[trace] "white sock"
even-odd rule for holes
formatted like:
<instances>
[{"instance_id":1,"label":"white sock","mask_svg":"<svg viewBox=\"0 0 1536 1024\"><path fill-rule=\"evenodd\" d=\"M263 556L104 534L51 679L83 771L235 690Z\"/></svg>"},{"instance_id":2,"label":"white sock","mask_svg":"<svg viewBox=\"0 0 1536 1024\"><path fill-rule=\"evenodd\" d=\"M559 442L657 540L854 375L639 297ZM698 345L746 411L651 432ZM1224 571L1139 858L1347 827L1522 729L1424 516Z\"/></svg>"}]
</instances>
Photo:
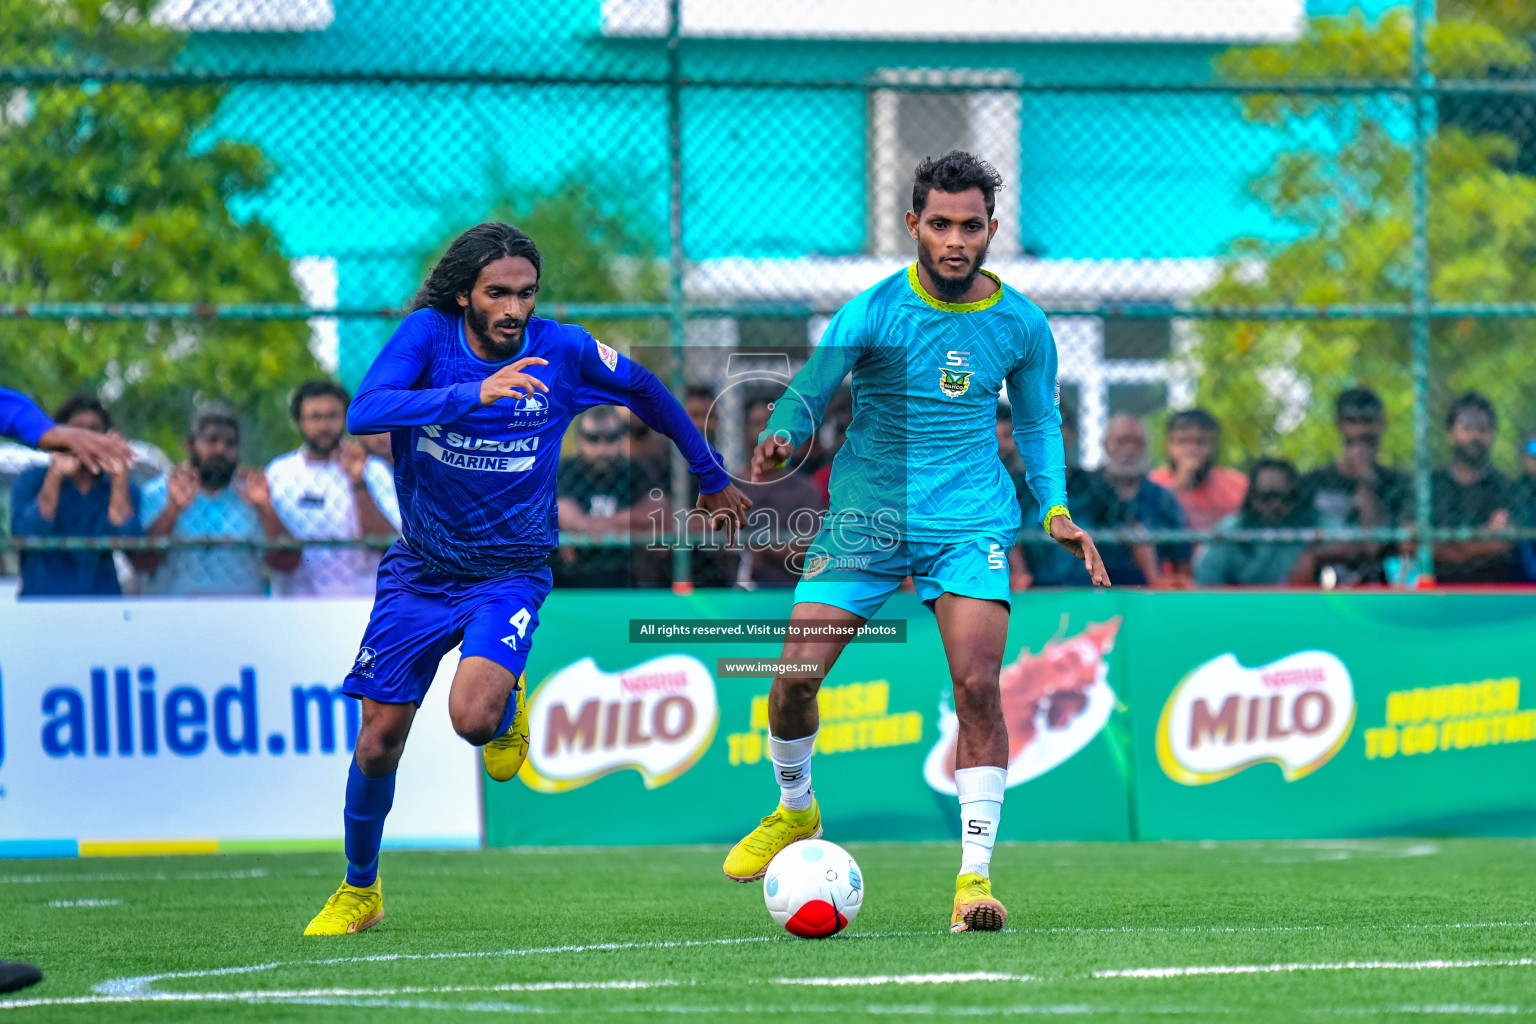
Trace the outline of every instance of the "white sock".
<instances>
[{"instance_id":1,"label":"white sock","mask_svg":"<svg viewBox=\"0 0 1536 1024\"><path fill-rule=\"evenodd\" d=\"M962 840L962 860L960 875L972 873L989 878L989 866L999 824L1007 777L1007 769L993 766L981 766L956 770L955 779L961 814Z\"/></svg>"},{"instance_id":2,"label":"white sock","mask_svg":"<svg viewBox=\"0 0 1536 1024\"><path fill-rule=\"evenodd\" d=\"M776 780L781 790L781 805L790 810L803 810L810 807L813 799L811 789L811 759L817 734L814 732L808 736L792 740L782 740L770 735L768 741L769 756L774 766Z\"/></svg>"}]
</instances>

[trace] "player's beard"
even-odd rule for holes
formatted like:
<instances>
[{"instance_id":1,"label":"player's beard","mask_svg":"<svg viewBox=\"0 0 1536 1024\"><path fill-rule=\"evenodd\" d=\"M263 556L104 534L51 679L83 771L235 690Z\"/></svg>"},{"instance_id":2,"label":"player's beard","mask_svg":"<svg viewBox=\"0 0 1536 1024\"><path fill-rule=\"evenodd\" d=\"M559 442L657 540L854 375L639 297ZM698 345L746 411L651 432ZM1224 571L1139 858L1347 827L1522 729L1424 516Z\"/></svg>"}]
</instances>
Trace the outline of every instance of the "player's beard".
<instances>
[{"instance_id":1,"label":"player's beard","mask_svg":"<svg viewBox=\"0 0 1536 1024\"><path fill-rule=\"evenodd\" d=\"M936 297L944 301L953 302L964 296L971 288L979 274L988 254L989 243L985 243L982 247L970 269L962 278L946 278L936 263L932 261L925 249L919 248L919 259L935 285Z\"/></svg>"},{"instance_id":2,"label":"player's beard","mask_svg":"<svg viewBox=\"0 0 1536 1024\"><path fill-rule=\"evenodd\" d=\"M341 442L341 435L337 433L332 435L323 435L313 438L306 437L304 442L312 455L319 459L327 460L337 451Z\"/></svg>"},{"instance_id":3,"label":"player's beard","mask_svg":"<svg viewBox=\"0 0 1536 1024\"><path fill-rule=\"evenodd\" d=\"M191 458L193 468L197 471L201 485L209 491L218 491L228 486L233 478L236 468L235 462L217 458L198 460L194 454Z\"/></svg>"},{"instance_id":4,"label":"player's beard","mask_svg":"<svg viewBox=\"0 0 1536 1024\"><path fill-rule=\"evenodd\" d=\"M527 319L505 318L498 320L494 326L521 326L524 330L514 341L502 342L493 337L491 331L492 325L488 316L478 311L472 304L465 309L466 322L469 328L480 343L496 362L511 359L521 347L526 335Z\"/></svg>"},{"instance_id":5,"label":"player's beard","mask_svg":"<svg viewBox=\"0 0 1536 1024\"><path fill-rule=\"evenodd\" d=\"M1452 450L1457 460L1470 467L1482 469L1489 463L1490 447L1480 441L1470 441L1465 443L1453 445Z\"/></svg>"}]
</instances>

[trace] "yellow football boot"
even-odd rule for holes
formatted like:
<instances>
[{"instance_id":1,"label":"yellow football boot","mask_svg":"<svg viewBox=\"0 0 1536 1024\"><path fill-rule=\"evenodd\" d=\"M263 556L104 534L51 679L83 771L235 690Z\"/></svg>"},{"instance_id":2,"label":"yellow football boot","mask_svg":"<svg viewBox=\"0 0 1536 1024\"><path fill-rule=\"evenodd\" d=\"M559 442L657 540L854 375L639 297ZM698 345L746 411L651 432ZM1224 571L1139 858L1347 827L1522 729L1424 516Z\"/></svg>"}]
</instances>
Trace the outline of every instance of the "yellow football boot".
<instances>
[{"instance_id":1,"label":"yellow football boot","mask_svg":"<svg viewBox=\"0 0 1536 1024\"><path fill-rule=\"evenodd\" d=\"M819 806L814 797L809 808L797 811L778 806L773 813L763 818L758 826L731 849L724 863L724 873L734 881L745 883L762 879L772 858L793 842L821 837L822 831Z\"/></svg>"},{"instance_id":2,"label":"yellow football boot","mask_svg":"<svg viewBox=\"0 0 1536 1024\"><path fill-rule=\"evenodd\" d=\"M976 931L997 931L1003 928L1007 919L1007 909L992 896L989 878L973 873L961 875L957 878L951 928L951 932Z\"/></svg>"},{"instance_id":3,"label":"yellow football boot","mask_svg":"<svg viewBox=\"0 0 1536 1024\"><path fill-rule=\"evenodd\" d=\"M486 772L496 781L505 782L515 777L525 761L529 749L530 737L524 677L519 679L516 692L517 706L513 722L506 732L485 744L482 749Z\"/></svg>"},{"instance_id":4,"label":"yellow football boot","mask_svg":"<svg viewBox=\"0 0 1536 1024\"><path fill-rule=\"evenodd\" d=\"M305 929L304 935L342 935L364 931L380 922L384 915L381 882L377 877L371 886L359 888L344 882Z\"/></svg>"}]
</instances>

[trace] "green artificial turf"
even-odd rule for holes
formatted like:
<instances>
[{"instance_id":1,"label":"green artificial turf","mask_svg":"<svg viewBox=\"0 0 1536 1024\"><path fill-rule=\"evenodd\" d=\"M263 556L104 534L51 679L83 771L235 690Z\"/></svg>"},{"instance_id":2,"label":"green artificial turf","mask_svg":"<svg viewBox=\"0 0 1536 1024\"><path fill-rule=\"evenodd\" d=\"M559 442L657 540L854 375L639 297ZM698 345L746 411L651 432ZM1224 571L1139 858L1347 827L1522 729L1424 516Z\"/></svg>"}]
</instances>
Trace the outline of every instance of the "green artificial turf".
<instances>
[{"instance_id":1,"label":"green artificial turf","mask_svg":"<svg viewBox=\"0 0 1536 1024\"><path fill-rule=\"evenodd\" d=\"M1005 844L994 857L993 882L1012 915L1005 933L949 935L947 913L959 851L950 844L850 844L866 876L867 904L849 932L828 941L802 941L776 931L763 906L761 887L732 884L719 873L723 850L692 848L384 854L387 919L364 935L316 940L299 934L341 877L338 855L294 852L175 858L0 862L0 956L35 961L47 972L41 985L0 1000L0 1021L410 1021L554 1012L571 1019L642 1019L678 1016L851 1019L929 1015L1060 1015L1121 1020L1486 1020L1489 1015L1536 1014L1536 966L1506 963L1536 958L1536 844L1526 840L1389 840L1364 842L1189 844ZM1095 977L1095 972L1190 966L1335 965L1350 962L1419 965L1164 977ZM780 981L948 973L1027 975L1031 979L809 986ZM61 1003L105 992L118 992L122 1002ZM601 982L642 982L647 987L587 989ZM219 972L112 983L152 974ZM1470 966L1429 967L1434 961L1477 962Z\"/></svg>"}]
</instances>

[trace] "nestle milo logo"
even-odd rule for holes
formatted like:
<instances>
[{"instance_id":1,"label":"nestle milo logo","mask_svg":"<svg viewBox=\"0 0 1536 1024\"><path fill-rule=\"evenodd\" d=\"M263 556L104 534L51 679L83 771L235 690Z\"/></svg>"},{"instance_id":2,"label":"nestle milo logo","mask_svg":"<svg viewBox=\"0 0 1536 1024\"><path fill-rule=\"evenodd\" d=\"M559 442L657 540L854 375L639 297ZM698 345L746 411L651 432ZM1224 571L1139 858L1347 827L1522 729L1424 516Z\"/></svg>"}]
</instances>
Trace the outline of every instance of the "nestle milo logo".
<instances>
[{"instance_id":1,"label":"nestle milo logo","mask_svg":"<svg viewBox=\"0 0 1536 1024\"><path fill-rule=\"evenodd\" d=\"M688 655L668 654L618 672L605 672L588 656L554 673L530 697L529 717L531 741L529 755L519 776L533 790L552 793L576 789L617 770L637 770L648 789L662 786L684 774L707 750L718 726L719 712L713 677L701 661Z\"/></svg>"},{"instance_id":2,"label":"nestle milo logo","mask_svg":"<svg viewBox=\"0 0 1536 1024\"><path fill-rule=\"evenodd\" d=\"M1278 765L1286 781L1298 780L1322 767L1342 748L1356 718L1351 676L1341 660L1327 651L1300 651L1261 667L1245 668L1231 652L1198 666L1177 685L1166 703L1157 726L1156 747L1159 763L1170 779L1189 786L1217 782L1254 765L1269 762Z\"/></svg>"}]
</instances>

